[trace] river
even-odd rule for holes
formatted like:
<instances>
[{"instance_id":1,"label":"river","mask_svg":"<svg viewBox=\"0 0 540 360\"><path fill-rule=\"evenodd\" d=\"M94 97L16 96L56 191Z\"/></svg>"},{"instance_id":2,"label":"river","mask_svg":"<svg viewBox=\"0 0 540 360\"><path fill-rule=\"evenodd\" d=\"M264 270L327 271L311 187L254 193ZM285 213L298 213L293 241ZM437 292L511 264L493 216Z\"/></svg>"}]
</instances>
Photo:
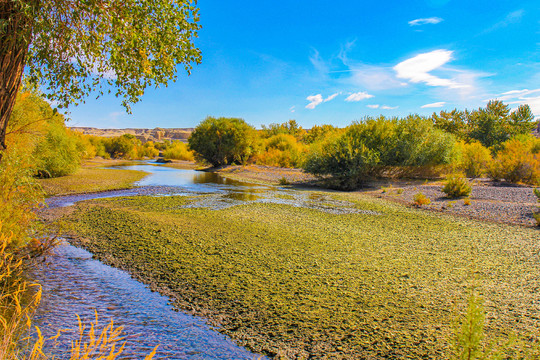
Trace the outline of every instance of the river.
<instances>
[{"instance_id":1,"label":"river","mask_svg":"<svg viewBox=\"0 0 540 360\"><path fill-rule=\"evenodd\" d=\"M159 343L159 347L155 359L253 359L261 357L234 344L232 340L209 327L204 319L175 311L169 303L168 298L151 291L147 286L131 278L128 273L108 266L92 258L92 254L65 242L55 249L55 255L48 258L44 265L35 270L32 276L43 286L43 299L35 317L36 324L40 326L45 336L54 336L57 330L67 328L72 330L61 337L61 342L55 346L54 351L59 359L69 358L70 343L78 337L76 313L87 323L94 319L94 312L98 313L102 325L114 320L115 324L122 325L128 341L121 359L141 359ZM338 202L310 192L294 191L278 187L243 183L224 178L215 173L177 169L145 163L121 168L146 171L150 174L136 184L140 186L134 189L101 193L48 198L49 207L70 206L78 201L96 198L150 194L159 196L168 195L188 195L207 194L199 200L189 206L202 206L217 209L252 201L284 203L294 206L304 206L335 213L363 211L349 208L346 203ZM47 351L53 346L48 343Z\"/></svg>"}]
</instances>

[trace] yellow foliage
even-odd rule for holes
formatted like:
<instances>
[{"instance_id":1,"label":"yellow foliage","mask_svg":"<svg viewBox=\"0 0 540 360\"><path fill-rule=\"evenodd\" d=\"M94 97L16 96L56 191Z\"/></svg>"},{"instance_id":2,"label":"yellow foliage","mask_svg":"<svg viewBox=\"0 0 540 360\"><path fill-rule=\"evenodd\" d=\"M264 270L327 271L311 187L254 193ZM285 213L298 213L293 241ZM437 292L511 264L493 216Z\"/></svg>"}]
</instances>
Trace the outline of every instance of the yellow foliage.
<instances>
[{"instance_id":1,"label":"yellow foliage","mask_svg":"<svg viewBox=\"0 0 540 360\"><path fill-rule=\"evenodd\" d=\"M265 151L256 156L256 162L259 164L289 168L296 168L301 167L305 159L308 149L304 144L298 142L294 136L287 134L277 134L265 140L264 145Z\"/></svg>"},{"instance_id":2,"label":"yellow foliage","mask_svg":"<svg viewBox=\"0 0 540 360\"><path fill-rule=\"evenodd\" d=\"M468 177L475 178L480 177L486 173L492 160L491 153L489 149L488 149L478 142L465 143L464 141L459 141L456 146L459 159L456 164L457 169L464 172Z\"/></svg>"},{"instance_id":3,"label":"yellow foliage","mask_svg":"<svg viewBox=\"0 0 540 360\"><path fill-rule=\"evenodd\" d=\"M493 161L489 172L491 177L496 180L503 179L510 182L517 183L523 183L535 185L540 185L540 152L535 152L538 140L531 138L526 138L522 139L514 138L502 144L502 149L497 155Z\"/></svg>"}]
</instances>

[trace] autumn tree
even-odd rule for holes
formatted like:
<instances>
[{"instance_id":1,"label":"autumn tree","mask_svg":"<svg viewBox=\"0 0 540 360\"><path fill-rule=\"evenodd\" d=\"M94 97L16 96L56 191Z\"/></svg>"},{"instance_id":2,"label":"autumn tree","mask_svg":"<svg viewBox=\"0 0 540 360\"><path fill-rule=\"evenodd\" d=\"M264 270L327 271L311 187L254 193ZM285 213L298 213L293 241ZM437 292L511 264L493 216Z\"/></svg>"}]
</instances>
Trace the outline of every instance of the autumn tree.
<instances>
[{"instance_id":1,"label":"autumn tree","mask_svg":"<svg viewBox=\"0 0 540 360\"><path fill-rule=\"evenodd\" d=\"M116 89L116 95L123 98L123 104L129 112L129 104L137 102L149 86L167 85L169 81L176 79L177 66L182 65L189 75L193 63L201 63L201 53L192 43L200 28L195 0L155 0L151 1L131 0L0 0L0 152L6 148L5 142L6 130L20 84L22 75L26 72L30 81L43 87L49 99L57 102L59 107L79 103L95 89L101 95L112 88Z\"/></svg>"}]
</instances>

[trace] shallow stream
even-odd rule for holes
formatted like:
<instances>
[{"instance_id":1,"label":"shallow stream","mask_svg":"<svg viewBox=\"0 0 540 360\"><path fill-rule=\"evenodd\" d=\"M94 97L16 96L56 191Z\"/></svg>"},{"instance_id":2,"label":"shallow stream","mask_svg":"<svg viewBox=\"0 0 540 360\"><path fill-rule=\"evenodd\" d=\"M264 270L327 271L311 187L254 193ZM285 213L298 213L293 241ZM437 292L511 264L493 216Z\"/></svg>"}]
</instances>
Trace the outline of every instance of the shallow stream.
<instances>
[{"instance_id":1,"label":"shallow stream","mask_svg":"<svg viewBox=\"0 0 540 360\"><path fill-rule=\"evenodd\" d=\"M77 313L87 323L93 320L95 311L99 314L100 324L107 324L112 318L116 324L123 325L128 340L122 359L141 359L152 350L155 345L160 344L155 359L254 359L260 357L236 345L227 337L210 328L203 319L180 312L174 311L167 298L151 291L147 286L131 278L128 273L113 268L93 259L91 253L64 242L32 275L43 287L43 299L36 315L36 324L40 326L46 337L55 335L58 329L72 329L62 337L54 352L60 354L59 359L69 358L70 342L78 337ZM362 210L347 207L348 203L336 201L321 195L314 196L311 192L292 191L287 189L270 186L248 184L230 180L213 173L178 169L148 164L140 164L121 168L146 171L150 174L138 183L138 188L122 191L59 197L48 199L49 207L70 206L78 201L96 198L139 195L178 195L185 196L206 195L189 205L208 207L217 209L252 201L284 203L294 206L304 206L334 213L357 212Z\"/></svg>"}]
</instances>

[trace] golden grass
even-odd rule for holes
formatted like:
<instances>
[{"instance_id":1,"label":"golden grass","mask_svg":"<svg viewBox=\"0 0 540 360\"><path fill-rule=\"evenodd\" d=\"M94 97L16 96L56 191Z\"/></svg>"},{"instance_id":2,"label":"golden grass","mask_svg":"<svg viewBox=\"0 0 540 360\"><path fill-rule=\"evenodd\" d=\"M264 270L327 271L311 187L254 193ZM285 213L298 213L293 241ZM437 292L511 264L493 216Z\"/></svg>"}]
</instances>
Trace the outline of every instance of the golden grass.
<instances>
[{"instance_id":1,"label":"golden grass","mask_svg":"<svg viewBox=\"0 0 540 360\"><path fill-rule=\"evenodd\" d=\"M81 168L74 174L62 177L47 179L42 179L38 181L48 196L106 191L132 188L134 183L145 177L147 173L141 171L131 170L105 169L89 168Z\"/></svg>"}]
</instances>

